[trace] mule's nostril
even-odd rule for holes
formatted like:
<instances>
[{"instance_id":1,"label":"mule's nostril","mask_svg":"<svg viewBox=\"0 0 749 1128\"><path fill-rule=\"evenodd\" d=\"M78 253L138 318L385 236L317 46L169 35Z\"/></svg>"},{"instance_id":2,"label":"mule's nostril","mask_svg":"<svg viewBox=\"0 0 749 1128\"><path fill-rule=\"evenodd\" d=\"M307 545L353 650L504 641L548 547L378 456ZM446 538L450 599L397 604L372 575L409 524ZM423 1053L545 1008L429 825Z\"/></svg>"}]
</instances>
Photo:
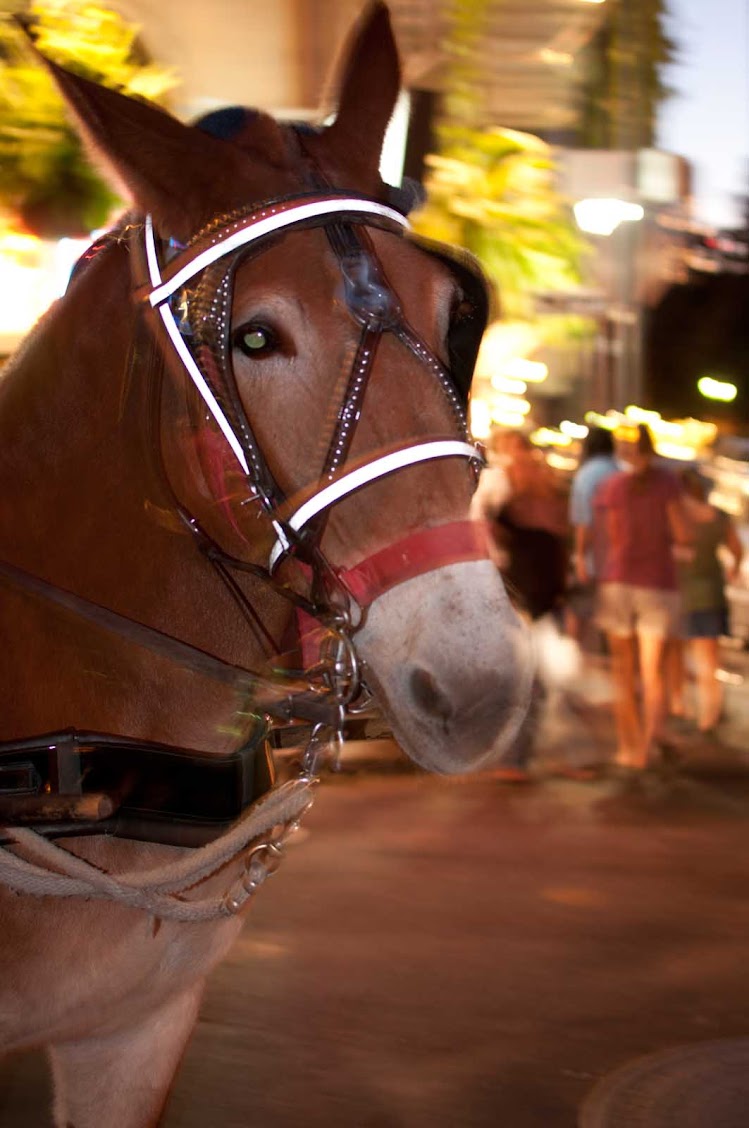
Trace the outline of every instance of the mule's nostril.
<instances>
[{"instance_id":1,"label":"mule's nostril","mask_svg":"<svg viewBox=\"0 0 749 1128\"><path fill-rule=\"evenodd\" d=\"M415 701L426 713L446 721L453 715L453 706L449 698L440 687L433 675L421 668L417 668L412 671L410 678L410 688Z\"/></svg>"}]
</instances>

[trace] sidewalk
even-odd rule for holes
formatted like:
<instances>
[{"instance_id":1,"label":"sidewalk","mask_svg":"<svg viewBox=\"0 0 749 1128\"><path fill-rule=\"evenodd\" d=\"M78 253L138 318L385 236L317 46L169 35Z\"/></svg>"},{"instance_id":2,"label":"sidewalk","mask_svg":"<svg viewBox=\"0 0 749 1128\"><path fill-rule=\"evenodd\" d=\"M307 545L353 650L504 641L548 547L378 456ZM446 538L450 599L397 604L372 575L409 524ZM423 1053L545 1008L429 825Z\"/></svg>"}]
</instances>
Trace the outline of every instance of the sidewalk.
<instances>
[{"instance_id":1,"label":"sidewalk","mask_svg":"<svg viewBox=\"0 0 749 1128\"><path fill-rule=\"evenodd\" d=\"M486 773L447 777L420 772L368 721L369 740L352 741L341 774L326 777L279 874L264 886L234 949L213 975L162 1128L517 1128L745 1128L749 1123L749 977L745 974L749 919L745 855L749 817L749 703L744 685L729 681L724 739L706 748L684 736L685 769L672 775L647 772L628 781L606 773L584 783L553 773L554 757L572 762L611 755L614 746L607 667L594 661L572 695L556 702L545 720L536 784L512 787ZM50 1128L49 1075L40 1051L0 1062L0 1124L5 1128ZM746 655L729 652L723 667L742 678Z\"/></svg>"},{"instance_id":2,"label":"sidewalk","mask_svg":"<svg viewBox=\"0 0 749 1128\"><path fill-rule=\"evenodd\" d=\"M609 658L586 654L581 675L564 690L553 690L543 710L534 744L533 775L538 781L589 768L604 770L613 763L616 747ZM749 774L749 654L737 645L722 648L720 673L725 689L725 716L715 737L705 738L687 724L670 723L668 730L681 770L703 776L716 775ZM354 728L351 739L345 742L341 769L409 770L410 763L392 739L382 721L375 717Z\"/></svg>"}]
</instances>

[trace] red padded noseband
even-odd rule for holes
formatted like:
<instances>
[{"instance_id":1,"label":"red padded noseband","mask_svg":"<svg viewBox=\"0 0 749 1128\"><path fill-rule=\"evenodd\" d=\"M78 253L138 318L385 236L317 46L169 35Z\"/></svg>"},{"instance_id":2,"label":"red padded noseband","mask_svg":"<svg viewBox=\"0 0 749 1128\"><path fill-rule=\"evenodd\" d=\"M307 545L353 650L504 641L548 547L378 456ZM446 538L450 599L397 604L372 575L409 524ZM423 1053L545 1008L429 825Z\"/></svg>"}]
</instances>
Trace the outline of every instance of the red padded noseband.
<instances>
[{"instance_id":1,"label":"red padded noseband","mask_svg":"<svg viewBox=\"0 0 749 1128\"><path fill-rule=\"evenodd\" d=\"M336 573L361 608L366 607L386 591L399 584L435 569L457 563L490 558L488 545L489 531L486 523L472 520L462 520L417 531L375 553L351 568Z\"/></svg>"}]
</instances>

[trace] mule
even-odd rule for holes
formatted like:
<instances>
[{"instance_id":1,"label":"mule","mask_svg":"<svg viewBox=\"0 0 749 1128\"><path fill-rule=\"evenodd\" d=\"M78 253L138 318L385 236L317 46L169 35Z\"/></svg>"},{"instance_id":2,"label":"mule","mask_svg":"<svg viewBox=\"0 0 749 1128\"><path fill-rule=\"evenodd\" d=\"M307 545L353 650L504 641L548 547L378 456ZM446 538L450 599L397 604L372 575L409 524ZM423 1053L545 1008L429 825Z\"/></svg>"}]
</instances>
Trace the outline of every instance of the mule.
<instances>
[{"instance_id":1,"label":"mule","mask_svg":"<svg viewBox=\"0 0 749 1128\"><path fill-rule=\"evenodd\" d=\"M126 216L90 250L67 289L8 364L0 382L0 686L0 821L6 822L2 877L0 1045L5 1050L47 1046L54 1078L57 1126L139 1128L157 1122L199 1006L206 977L237 936L250 896L281 851L271 829L292 827L306 803L323 724L336 731L364 681L406 753L431 771L454 772L482 767L512 741L526 711L532 673L524 633L481 538L465 520L475 481L475 450L467 439L464 404L485 315L485 291L472 265L408 237L405 201L379 178L379 153L401 80L387 9L375 2L358 25L343 62L337 117L327 129L281 125L262 112L234 109L193 126L48 64L91 149L132 204ZM302 772L275 801L263 741L266 717L315 725ZM167 769L192 782L176 807L159 806ZM221 768L251 821L239 846L232 837L245 822L224 800Z\"/></svg>"}]
</instances>

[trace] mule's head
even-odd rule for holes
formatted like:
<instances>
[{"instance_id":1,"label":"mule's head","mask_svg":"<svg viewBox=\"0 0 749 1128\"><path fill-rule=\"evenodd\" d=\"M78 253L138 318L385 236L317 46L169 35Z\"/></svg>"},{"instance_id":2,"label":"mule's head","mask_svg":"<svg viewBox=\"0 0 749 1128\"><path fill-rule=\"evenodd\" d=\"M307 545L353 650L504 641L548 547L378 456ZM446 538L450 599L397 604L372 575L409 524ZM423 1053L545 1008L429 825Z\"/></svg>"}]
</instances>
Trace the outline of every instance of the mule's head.
<instances>
[{"instance_id":1,"label":"mule's head","mask_svg":"<svg viewBox=\"0 0 749 1128\"><path fill-rule=\"evenodd\" d=\"M195 448L186 463L202 519L231 550L259 561L291 543L297 555L324 565L326 578L345 572L359 579L373 567L386 575L368 595L354 636L368 680L406 753L429 767L447 771L480 765L512 740L525 714L531 678L527 641L494 567L464 523L475 481L463 418L471 370L486 311L483 285L475 272L404 237L392 191L379 177L379 152L399 89L399 66L386 8L375 2L353 37L343 67L337 116L331 127L314 129L281 125L263 113L233 109L190 127L161 112L53 68L61 88L91 142L141 215L151 216L155 234L145 256L151 280L177 277L162 305L182 339L182 350L214 393L218 411L236 438L234 450L209 402L198 399L177 355L171 407L197 420ZM375 463L373 480L321 509L291 536L294 515L317 491ZM298 198L318 201L318 210L234 246L228 239ZM426 462L414 458L396 473L386 473L382 457L429 445ZM294 552L279 564L278 575L294 578ZM194 451L202 446L210 451L210 470ZM339 211L323 209L343 195ZM364 201L364 213L354 214L356 200Z\"/></svg>"}]
</instances>

